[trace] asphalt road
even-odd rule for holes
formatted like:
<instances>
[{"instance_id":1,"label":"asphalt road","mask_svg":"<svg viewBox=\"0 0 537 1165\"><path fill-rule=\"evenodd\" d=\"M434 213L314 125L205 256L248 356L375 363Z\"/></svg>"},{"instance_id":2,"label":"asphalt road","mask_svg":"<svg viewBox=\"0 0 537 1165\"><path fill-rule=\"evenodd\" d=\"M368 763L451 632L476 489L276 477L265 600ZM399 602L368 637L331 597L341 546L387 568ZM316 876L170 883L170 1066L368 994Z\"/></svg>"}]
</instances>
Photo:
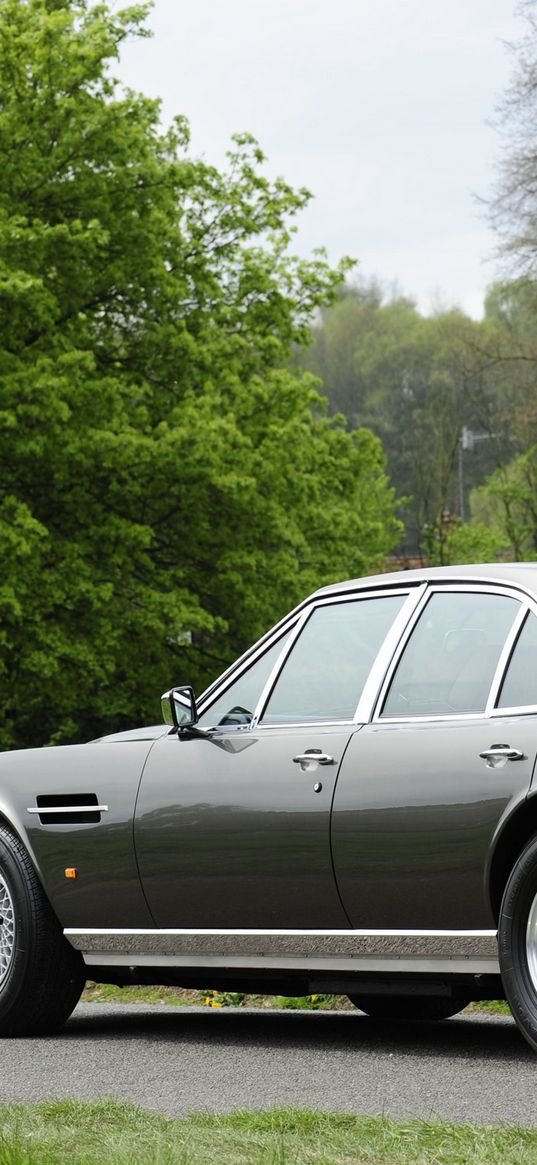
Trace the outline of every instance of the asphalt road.
<instances>
[{"instance_id":1,"label":"asphalt road","mask_svg":"<svg viewBox=\"0 0 537 1165\"><path fill-rule=\"evenodd\" d=\"M243 1107L262 1108L280 1104L362 1113L428 1117L439 1115L457 1121L537 1125L537 1060L510 1019L502 1017L465 1016L418 1027L375 1024L359 1013L223 1010L131 1005L106 1005L81 1003L61 1035L49 1039L7 1041L2 1044L3 1062L0 1080L0 1101L35 1101L54 1098L93 1099L110 1096L178 1117L193 1111L223 1112Z\"/></svg>"}]
</instances>

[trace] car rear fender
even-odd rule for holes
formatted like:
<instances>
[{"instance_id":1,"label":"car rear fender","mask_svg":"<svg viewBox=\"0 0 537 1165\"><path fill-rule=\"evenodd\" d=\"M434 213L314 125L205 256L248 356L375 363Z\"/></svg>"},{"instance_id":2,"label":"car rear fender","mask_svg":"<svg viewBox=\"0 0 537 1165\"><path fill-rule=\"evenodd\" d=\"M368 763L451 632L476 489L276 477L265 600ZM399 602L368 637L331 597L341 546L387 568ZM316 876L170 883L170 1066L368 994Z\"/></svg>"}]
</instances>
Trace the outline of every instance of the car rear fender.
<instances>
[{"instance_id":1,"label":"car rear fender","mask_svg":"<svg viewBox=\"0 0 537 1165\"><path fill-rule=\"evenodd\" d=\"M498 919L504 890L510 873L519 855L532 836L537 834L537 787L534 782L526 795L520 795L515 801L511 802L498 824L490 848L490 856L485 873L486 889L495 919Z\"/></svg>"}]
</instances>

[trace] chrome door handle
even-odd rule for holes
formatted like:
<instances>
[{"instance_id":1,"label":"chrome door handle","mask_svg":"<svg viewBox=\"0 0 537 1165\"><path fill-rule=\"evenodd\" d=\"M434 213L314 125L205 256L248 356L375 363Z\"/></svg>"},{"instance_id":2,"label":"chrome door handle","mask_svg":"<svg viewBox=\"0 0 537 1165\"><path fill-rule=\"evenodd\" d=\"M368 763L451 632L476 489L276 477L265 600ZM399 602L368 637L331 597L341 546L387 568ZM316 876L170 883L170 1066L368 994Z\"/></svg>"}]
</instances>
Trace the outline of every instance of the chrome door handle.
<instances>
[{"instance_id":1,"label":"chrome door handle","mask_svg":"<svg viewBox=\"0 0 537 1165\"><path fill-rule=\"evenodd\" d=\"M293 763L304 765L309 764L312 762L322 765L333 765L337 763L333 757L327 754L313 750L293 757Z\"/></svg>"},{"instance_id":2,"label":"chrome door handle","mask_svg":"<svg viewBox=\"0 0 537 1165\"><path fill-rule=\"evenodd\" d=\"M494 767L494 762L499 762L503 760L510 760L514 761L524 759L524 753L517 749L511 748L506 745L496 745L478 755L487 762L487 767Z\"/></svg>"}]
</instances>

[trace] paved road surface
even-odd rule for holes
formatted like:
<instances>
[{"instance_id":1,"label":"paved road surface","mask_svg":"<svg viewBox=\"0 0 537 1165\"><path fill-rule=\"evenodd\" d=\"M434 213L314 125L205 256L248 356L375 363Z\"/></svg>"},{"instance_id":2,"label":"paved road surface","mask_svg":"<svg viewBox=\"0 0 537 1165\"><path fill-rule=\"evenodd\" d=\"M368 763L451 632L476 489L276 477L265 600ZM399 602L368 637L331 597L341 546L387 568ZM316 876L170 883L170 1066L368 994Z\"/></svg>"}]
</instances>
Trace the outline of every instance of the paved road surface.
<instances>
[{"instance_id":1,"label":"paved road surface","mask_svg":"<svg viewBox=\"0 0 537 1165\"><path fill-rule=\"evenodd\" d=\"M35 1101L52 1098L92 1099L111 1096L176 1116L195 1111L224 1112L240 1107L261 1108L277 1104L396 1116L437 1114L456 1121L507 1122L537 1126L537 1060L509 1018L470 1016L418 1027L374 1024L359 1013L227 1010L91 1004L80 1004L61 1036L44 1040L13 1040L2 1044L3 1062L0 1080L0 1101Z\"/></svg>"}]
</instances>

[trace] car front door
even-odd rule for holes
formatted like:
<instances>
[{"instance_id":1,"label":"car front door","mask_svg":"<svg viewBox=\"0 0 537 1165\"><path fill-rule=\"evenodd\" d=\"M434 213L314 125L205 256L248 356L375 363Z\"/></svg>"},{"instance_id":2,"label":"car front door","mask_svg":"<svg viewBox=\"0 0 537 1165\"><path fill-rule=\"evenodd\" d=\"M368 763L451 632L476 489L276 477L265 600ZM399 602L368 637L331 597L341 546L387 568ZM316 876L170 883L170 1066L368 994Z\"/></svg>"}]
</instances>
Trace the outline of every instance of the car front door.
<instances>
[{"instance_id":1,"label":"car front door","mask_svg":"<svg viewBox=\"0 0 537 1165\"><path fill-rule=\"evenodd\" d=\"M223 690L201 716L199 727L210 730L206 738L167 736L155 743L144 771L135 819L135 843L144 890L156 925L163 928L266 928L281 929L349 927L335 883L330 850L329 817L339 767L350 739L361 728L354 715L362 690L387 635L404 626L408 595L400 593L318 601L284 640L276 643Z\"/></svg>"},{"instance_id":2,"label":"car front door","mask_svg":"<svg viewBox=\"0 0 537 1165\"><path fill-rule=\"evenodd\" d=\"M371 720L351 742L342 763L334 800L332 838L335 869L340 892L353 926L363 928L425 930L486 928L495 925L488 900L486 872L493 839L503 818L528 794L537 750L537 669L522 663L533 633L537 655L537 619L514 594L463 588L444 588L427 595L398 661L394 663ZM526 714L519 714L520 688L525 682L535 689L525 698Z\"/></svg>"}]
</instances>

